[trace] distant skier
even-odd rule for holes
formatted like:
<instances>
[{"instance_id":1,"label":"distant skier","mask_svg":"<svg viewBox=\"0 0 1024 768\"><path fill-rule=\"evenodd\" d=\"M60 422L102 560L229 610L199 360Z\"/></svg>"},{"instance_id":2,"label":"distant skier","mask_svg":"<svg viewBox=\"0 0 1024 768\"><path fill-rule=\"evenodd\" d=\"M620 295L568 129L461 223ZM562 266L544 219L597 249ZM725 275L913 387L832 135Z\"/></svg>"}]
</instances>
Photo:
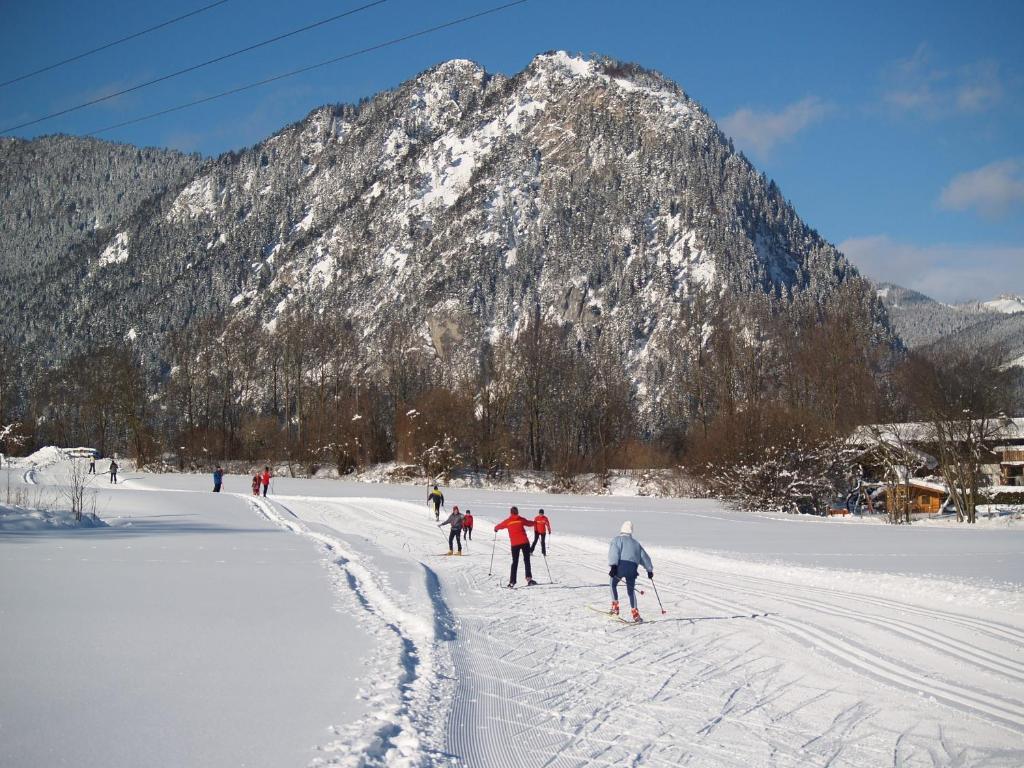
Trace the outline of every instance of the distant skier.
<instances>
[{"instance_id":1,"label":"distant skier","mask_svg":"<svg viewBox=\"0 0 1024 768\"><path fill-rule=\"evenodd\" d=\"M465 539L469 542L472 538L473 524L473 516L468 508L463 516L463 530Z\"/></svg>"},{"instance_id":2,"label":"distant skier","mask_svg":"<svg viewBox=\"0 0 1024 768\"><path fill-rule=\"evenodd\" d=\"M110 482L117 485L117 477L118 465L115 459L111 458L109 468L110 478Z\"/></svg>"},{"instance_id":3,"label":"distant skier","mask_svg":"<svg viewBox=\"0 0 1024 768\"><path fill-rule=\"evenodd\" d=\"M611 541L608 554L609 574L611 581L612 603L610 613L619 616L618 583L621 578L625 580L627 593L631 607L631 616L634 622L642 622L636 603L635 586L639 565L643 566L647 573L649 579L653 580L653 565L651 559L639 542L632 537L633 527L631 521L626 521L621 525L620 534Z\"/></svg>"},{"instance_id":4,"label":"distant skier","mask_svg":"<svg viewBox=\"0 0 1024 768\"><path fill-rule=\"evenodd\" d=\"M96 475L96 461L95 454L90 456L88 471L89 474Z\"/></svg>"},{"instance_id":5,"label":"distant skier","mask_svg":"<svg viewBox=\"0 0 1024 768\"><path fill-rule=\"evenodd\" d=\"M260 473L257 471L254 475L252 481L252 493L255 497L260 495L260 490L261 480Z\"/></svg>"},{"instance_id":6,"label":"distant skier","mask_svg":"<svg viewBox=\"0 0 1024 768\"><path fill-rule=\"evenodd\" d=\"M542 555L546 558L546 535L552 531L549 518L545 514L543 509L540 509L538 514L534 521L534 539L530 549L531 554L534 552L539 539L542 549Z\"/></svg>"},{"instance_id":7,"label":"distant skier","mask_svg":"<svg viewBox=\"0 0 1024 768\"><path fill-rule=\"evenodd\" d=\"M262 494L265 498L267 495L272 475L269 466L265 466L264 470L261 476L262 488Z\"/></svg>"},{"instance_id":8,"label":"distant skier","mask_svg":"<svg viewBox=\"0 0 1024 768\"><path fill-rule=\"evenodd\" d=\"M428 504L433 503L435 515L435 520L439 520L440 508L444 506L444 498L443 494L439 489L435 483L432 489L428 495Z\"/></svg>"},{"instance_id":9,"label":"distant skier","mask_svg":"<svg viewBox=\"0 0 1024 768\"><path fill-rule=\"evenodd\" d=\"M214 485L213 492L218 494L221 490L224 472L220 465L217 465L213 473L213 479Z\"/></svg>"},{"instance_id":10,"label":"distant skier","mask_svg":"<svg viewBox=\"0 0 1024 768\"><path fill-rule=\"evenodd\" d=\"M464 516L461 514L457 505L455 505L452 512L444 522L439 523L439 528L445 525L450 525L449 541L449 548L448 555L453 555L453 541L458 545L458 555L462 556L461 532L464 525Z\"/></svg>"},{"instance_id":11,"label":"distant skier","mask_svg":"<svg viewBox=\"0 0 1024 768\"><path fill-rule=\"evenodd\" d=\"M512 562L508 587L513 588L516 584L519 558L521 553L524 562L527 587L537 584L532 577L529 540L525 530L525 526L534 527L534 522L521 517L516 506L512 506L510 510L510 516L495 526L494 531L507 529L511 546Z\"/></svg>"}]
</instances>

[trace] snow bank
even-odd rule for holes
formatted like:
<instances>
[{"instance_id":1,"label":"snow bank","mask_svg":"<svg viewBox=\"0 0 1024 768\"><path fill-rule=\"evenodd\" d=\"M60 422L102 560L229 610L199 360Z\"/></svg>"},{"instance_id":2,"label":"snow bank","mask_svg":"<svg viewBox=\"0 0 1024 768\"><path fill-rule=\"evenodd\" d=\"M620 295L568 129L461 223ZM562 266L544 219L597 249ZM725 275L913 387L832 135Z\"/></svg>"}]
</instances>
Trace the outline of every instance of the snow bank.
<instances>
[{"instance_id":1,"label":"snow bank","mask_svg":"<svg viewBox=\"0 0 1024 768\"><path fill-rule=\"evenodd\" d=\"M83 516L81 520L76 520L71 512L62 510L26 509L15 507L0 506L0 532L24 532L70 528L86 528L105 527L106 523L99 519L87 516Z\"/></svg>"},{"instance_id":2,"label":"snow bank","mask_svg":"<svg viewBox=\"0 0 1024 768\"><path fill-rule=\"evenodd\" d=\"M39 468L48 467L68 460L64 450L56 446L46 446L23 458L14 460L14 466L34 466Z\"/></svg>"}]
</instances>

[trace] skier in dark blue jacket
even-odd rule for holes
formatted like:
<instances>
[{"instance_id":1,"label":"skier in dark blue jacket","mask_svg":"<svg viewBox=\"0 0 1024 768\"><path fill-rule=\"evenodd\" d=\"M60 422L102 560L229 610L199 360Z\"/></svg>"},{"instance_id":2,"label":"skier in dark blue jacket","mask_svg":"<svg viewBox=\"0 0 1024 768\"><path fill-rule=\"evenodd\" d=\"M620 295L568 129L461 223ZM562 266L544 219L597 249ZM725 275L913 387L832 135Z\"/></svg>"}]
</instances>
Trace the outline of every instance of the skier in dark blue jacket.
<instances>
[{"instance_id":1,"label":"skier in dark blue jacket","mask_svg":"<svg viewBox=\"0 0 1024 768\"><path fill-rule=\"evenodd\" d=\"M213 492L219 493L221 490L224 472L222 468L218 464L213 473L213 479L214 485Z\"/></svg>"},{"instance_id":2,"label":"skier in dark blue jacket","mask_svg":"<svg viewBox=\"0 0 1024 768\"><path fill-rule=\"evenodd\" d=\"M631 617L634 622L642 622L637 606L635 591L635 583L641 564L646 571L649 578L653 580L653 565L651 559L639 542L632 537L633 527L631 521L625 521L620 530L620 534L611 541L608 554L609 572L611 580L612 604L610 614L619 616L618 582L624 578L631 609Z\"/></svg>"}]
</instances>

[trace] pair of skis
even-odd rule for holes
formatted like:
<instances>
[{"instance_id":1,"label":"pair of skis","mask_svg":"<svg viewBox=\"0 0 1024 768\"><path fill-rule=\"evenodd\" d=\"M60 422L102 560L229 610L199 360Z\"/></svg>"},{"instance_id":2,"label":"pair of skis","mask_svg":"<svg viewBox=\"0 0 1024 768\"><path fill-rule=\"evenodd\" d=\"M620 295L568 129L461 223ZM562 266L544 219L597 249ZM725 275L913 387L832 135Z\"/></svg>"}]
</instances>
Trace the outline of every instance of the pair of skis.
<instances>
[{"instance_id":1,"label":"pair of skis","mask_svg":"<svg viewBox=\"0 0 1024 768\"><path fill-rule=\"evenodd\" d=\"M600 614L608 619L630 626L637 626L644 623L650 623L646 620L642 619L638 621L634 621L628 620L623 617L592 605L588 605L587 608Z\"/></svg>"}]
</instances>

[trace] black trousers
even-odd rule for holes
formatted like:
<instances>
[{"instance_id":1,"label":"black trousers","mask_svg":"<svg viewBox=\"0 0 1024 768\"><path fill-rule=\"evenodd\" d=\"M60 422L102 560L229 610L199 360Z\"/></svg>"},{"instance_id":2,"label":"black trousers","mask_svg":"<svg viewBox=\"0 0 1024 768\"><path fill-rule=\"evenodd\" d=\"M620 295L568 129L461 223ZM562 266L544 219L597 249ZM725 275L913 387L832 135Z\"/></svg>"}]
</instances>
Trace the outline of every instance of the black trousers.
<instances>
[{"instance_id":1,"label":"black trousers","mask_svg":"<svg viewBox=\"0 0 1024 768\"><path fill-rule=\"evenodd\" d=\"M514 585L517 580L517 575L519 558L521 553L524 561L526 580L532 579L532 573L530 561L530 544L514 545L511 550L512 556L512 562L509 583Z\"/></svg>"},{"instance_id":2,"label":"black trousers","mask_svg":"<svg viewBox=\"0 0 1024 768\"><path fill-rule=\"evenodd\" d=\"M464 527L463 532L464 530L465 538L467 541L472 539L472 528L471 526L469 527Z\"/></svg>"},{"instance_id":3,"label":"black trousers","mask_svg":"<svg viewBox=\"0 0 1024 768\"><path fill-rule=\"evenodd\" d=\"M624 580L631 608L637 608L635 589L635 585L637 576L633 576L615 577L611 579L611 587L612 597L615 602L619 601L618 592L618 584L620 580Z\"/></svg>"},{"instance_id":4,"label":"black trousers","mask_svg":"<svg viewBox=\"0 0 1024 768\"><path fill-rule=\"evenodd\" d=\"M448 540L449 544L449 551L453 550L453 540L458 546L458 551L461 552L462 548L460 533L461 535L461 529L454 529L454 528L450 531Z\"/></svg>"},{"instance_id":5,"label":"black trousers","mask_svg":"<svg viewBox=\"0 0 1024 768\"><path fill-rule=\"evenodd\" d=\"M535 532L534 537L533 543L530 548L531 554L535 549L539 540L542 550L542 555L546 557L546 533L539 533Z\"/></svg>"}]
</instances>

